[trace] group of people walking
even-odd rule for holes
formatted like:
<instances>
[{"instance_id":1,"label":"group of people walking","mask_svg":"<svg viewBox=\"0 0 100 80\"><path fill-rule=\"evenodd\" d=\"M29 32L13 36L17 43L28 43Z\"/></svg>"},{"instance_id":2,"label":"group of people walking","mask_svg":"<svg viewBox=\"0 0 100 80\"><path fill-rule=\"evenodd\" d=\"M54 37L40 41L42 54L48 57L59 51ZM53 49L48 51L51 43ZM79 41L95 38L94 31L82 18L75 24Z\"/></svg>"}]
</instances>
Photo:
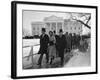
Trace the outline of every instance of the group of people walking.
<instances>
[{"instance_id":1,"label":"group of people walking","mask_svg":"<svg viewBox=\"0 0 100 80\"><path fill-rule=\"evenodd\" d=\"M66 51L69 52L73 49L78 48L79 48L81 39L82 39L80 35L78 33L77 36L74 32L73 34L71 33L68 34L68 32L65 33L66 41Z\"/></svg>"},{"instance_id":2,"label":"group of people walking","mask_svg":"<svg viewBox=\"0 0 100 80\"><path fill-rule=\"evenodd\" d=\"M69 54L71 50L74 49L79 48L81 37L78 33L77 35L74 33L69 33L69 35L67 31L64 35L63 32L63 31L61 28L59 31L59 35L57 35L55 31L49 31L49 35L46 34L46 29L44 28L42 28L42 33L40 37L40 48L38 54L40 54L39 60L38 61L38 65L41 65L42 64L42 60L44 53L46 56L46 63L52 64L53 60L57 57L60 57L60 63L62 67L64 64L64 53L68 53L69 51Z\"/></svg>"},{"instance_id":3,"label":"group of people walking","mask_svg":"<svg viewBox=\"0 0 100 80\"><path fill-rule=\"evenodd\" d=\"M42 60L44 53L46 56L46 63L52 64L52 63L56 56L57 58L59 55L61 62L60 63L62 67L64 64L64 53L66 46L66 38L63 34L63 30L61 28L59 31L59 36L58 34L57 36L55 31L49 31L49 35L46 34L46 29L44 28L42 28L42 33L40 37L40 49L38 53L40 54L39 60L38 61L38 65L41 65L42 64Z\"/></svg>"}]
</instances>

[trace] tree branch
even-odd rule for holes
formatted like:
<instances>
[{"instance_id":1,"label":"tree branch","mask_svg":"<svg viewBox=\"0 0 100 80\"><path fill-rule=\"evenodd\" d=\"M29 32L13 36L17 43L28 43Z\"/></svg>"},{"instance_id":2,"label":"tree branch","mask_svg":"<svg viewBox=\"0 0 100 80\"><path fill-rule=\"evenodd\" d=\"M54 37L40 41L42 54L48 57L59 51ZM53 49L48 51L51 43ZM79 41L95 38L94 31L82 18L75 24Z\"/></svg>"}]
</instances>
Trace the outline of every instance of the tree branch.
<instances>
[{"instance_id":1,"label":"tree branch","mask_svg":"<svg viewBox=\"0 0 100 80\"><path fill-rule=\"evenodd\" d=\"M87 24L80 20L74 19L72 20L75 20L86 26L87 28L91 29L91 27ZM88 23L90 19L89 19L87 23Z\"/></svg>"},{"instance_id":2,"label":"tree branch","mask_svg":"<svg viewBox=\"0 0 100 80\"><path fill-rule=\"evenodd\" d=\"M91 29L91 27L87 24L86 24L82 21L80 20L76 20L86 26L87 28Z\"/></svg>"},{"instance_id":3,"label":"tree branch","mask_svg":"<svg viewBox=\"0 0 100 80\"><path fill-rule=\"evenodd\" d=\"M89 21L90 21L91 17L91 15L86 23L87 25Z\"/></svg>"}]
</instances>

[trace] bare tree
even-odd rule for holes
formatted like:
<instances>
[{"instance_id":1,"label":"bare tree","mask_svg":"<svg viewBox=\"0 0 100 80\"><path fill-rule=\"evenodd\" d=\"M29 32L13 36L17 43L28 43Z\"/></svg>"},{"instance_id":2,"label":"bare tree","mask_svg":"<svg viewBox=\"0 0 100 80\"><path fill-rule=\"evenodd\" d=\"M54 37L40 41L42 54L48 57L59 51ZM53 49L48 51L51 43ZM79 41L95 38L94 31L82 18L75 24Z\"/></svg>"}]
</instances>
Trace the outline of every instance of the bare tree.
<instances>
[{"instance_id":1,"label":"bare tree","mask_svg":"<svg viewBox=\"0 0 100 80\"><path fill-rule=\"evenodd\" d=\"M79 22L84 25L88 28L91 29L91 26L88 24L91 19L91 14L87 13L70 13L71 19L73 20L77 20L75 21Z\"/></svg>"}]
</instances>

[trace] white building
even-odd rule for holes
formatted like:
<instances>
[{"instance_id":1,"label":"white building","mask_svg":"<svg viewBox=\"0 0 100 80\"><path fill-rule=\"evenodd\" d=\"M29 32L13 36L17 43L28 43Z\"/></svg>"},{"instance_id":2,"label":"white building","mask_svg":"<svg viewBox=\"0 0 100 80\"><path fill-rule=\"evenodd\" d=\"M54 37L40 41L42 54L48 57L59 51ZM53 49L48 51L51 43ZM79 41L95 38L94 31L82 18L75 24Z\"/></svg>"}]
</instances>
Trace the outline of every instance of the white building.
<instances>
[{"instance_id":1,"label":"white building","mask_svg":"<svg viewBox=\"0 0 100 80\"><path fill-rule=\"evenodd\" d=\"M41 30L44 26L44 23L42 22L32 22L31 26L32 24L32 35L41 35Z\"/></svg>"},{"instance_id":2,"label":"white building","mask_svg":"<svg viewBox=\"0 0 100 80\"><path fill-rule=\"evenodd\" d=\"M57 34L59 33L59 29L64 29L64 19L62 17L58 17L53 15L52 16L44 18L45 27L47 32L47 34L50 30L53 31L55 30Z\"/></svg>"},{"instance_id":3,"label":"white building","mask_svg":"<svg viewBox=\"0 0 100 80\"><path fill-rule=\"evenodd\" d=\"M66 19L68 20L64 20L64 28L65 32L72 33L81 34L82 32L82 24L81 23L74 20Z\"/></svg>"},{"instance_id":4,"label":"white building","mask_svg":"<svg viewBox=\"0 0 100 80\"><path fill-rule=\"evenodd\" d=\"M82 32L82 24L81 23L74 20L75 21L68 19L64 19L61 17L59 17L52 15L53 16L45 17L43 22L32 22L31 26L32 24L32 35L40 35L41 34L41 30L43 27L46 28L46 32L48 35L49 31L54 31L55 30L57 34L59 34L59 30L62 29L63 29L64 34L65 32L72 33L81 34Z\"/></svg>"}]
</instances>

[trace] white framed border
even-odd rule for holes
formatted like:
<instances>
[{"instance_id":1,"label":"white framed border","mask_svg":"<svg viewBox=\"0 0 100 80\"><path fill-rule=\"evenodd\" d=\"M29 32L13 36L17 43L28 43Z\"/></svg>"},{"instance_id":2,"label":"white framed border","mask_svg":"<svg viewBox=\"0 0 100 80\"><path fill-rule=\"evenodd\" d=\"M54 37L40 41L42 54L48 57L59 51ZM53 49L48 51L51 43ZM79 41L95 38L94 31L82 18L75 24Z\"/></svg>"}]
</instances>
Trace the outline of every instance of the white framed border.
<instances>
[{"instance_id":1,"label":"white framed border","mask_svg":"<svg viewBox=\"0 0 100 80\"><path fill-rule=\"evenodd\" d=\"M17 54L16 52L17 58L17 65L16 63L17 67L17 77L33 76L44 75L48 75L63 74L78 73L94 72L96 72L96 9L94 8L75 7L59 6L39 5L34 5L30 4L32 5L24 4L17 4L17 27L16 25L17 29ZM87 13L91 13L91 24L92 22L91 27L91 47L92 45L91 50L91 66L89 67L83 67L67 68L58 68L54 69L56 68L52 69L40 69L24 70L22 68L22 12L23 9L26 10L24 9L29 10L42 10L40 11L44 10L47 11L45 10L49 11L47 10L52 11L59 11L66 12L70 12L74 11L72 12Z\"/></svg>"}]
</instances>

